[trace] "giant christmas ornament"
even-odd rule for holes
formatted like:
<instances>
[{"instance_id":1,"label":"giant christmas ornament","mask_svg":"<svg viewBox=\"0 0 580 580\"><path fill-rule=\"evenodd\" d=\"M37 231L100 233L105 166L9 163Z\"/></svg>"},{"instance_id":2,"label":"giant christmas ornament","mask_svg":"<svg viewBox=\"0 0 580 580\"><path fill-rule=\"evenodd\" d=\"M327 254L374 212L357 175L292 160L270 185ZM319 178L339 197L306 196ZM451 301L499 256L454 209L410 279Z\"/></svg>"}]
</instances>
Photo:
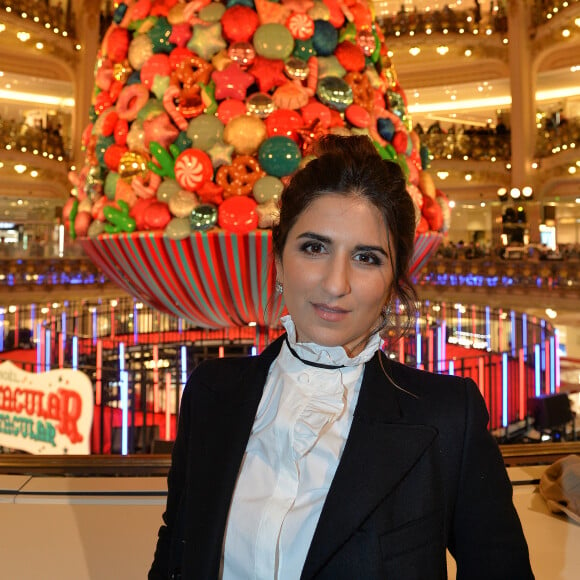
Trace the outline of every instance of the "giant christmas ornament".
<instances>
[{"instance_id":1,"label":"giant christmas ornament","mask_svg":"<svg viewBox=\"0 0 580 580\"><path fill-rule=\"evenodd\" d=\"M282 181L304 163L313 141L326 132L369 134L382 157L400 164L408 180L409 191L415 200L422 234L418 234L414 268L419 267L438 244L442 234L429 228L449 227L439 197L436 203L421 204L422 195L434 199L434 188L422 165L419 139L411 132L405 96L390 63L383 35L366 0L229 0L225 2L166 0L128 0L118 3L111 26L104 36L97 58L90 122L83 134L85 165L74 179L73 201L84 202L81 212L69 202L64 220L72 237L82 236L85 249L113 280L152 305L205 326L225 326L253 322L268 325L279 316L279 297L270 309L260 308L273 298L271 276L254 272L251 284L245 278L247 269L263 263L251 253L270 246L270 232L257 229L270 227L274 220ZM199 293L209 284L219 287L209 297L226 305L219 316L209 315ZM181 259L191 285L180 286L181 277L162 273L175 268L174 259ZM429 213L421 221L421 206ZM170 261L168 250L178 252Z\"/></svg>"}]
</instances>

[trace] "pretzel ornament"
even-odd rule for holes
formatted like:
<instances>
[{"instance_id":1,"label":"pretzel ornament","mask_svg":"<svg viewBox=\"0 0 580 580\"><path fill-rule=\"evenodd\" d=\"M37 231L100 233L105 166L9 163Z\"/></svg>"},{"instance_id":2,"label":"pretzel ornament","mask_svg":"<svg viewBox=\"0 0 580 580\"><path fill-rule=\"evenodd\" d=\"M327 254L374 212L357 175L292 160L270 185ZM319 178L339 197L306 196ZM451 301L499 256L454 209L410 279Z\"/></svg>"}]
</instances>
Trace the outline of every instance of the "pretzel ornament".
<instances>
[{"instance_id":1,"label":"pretzel ornament","mask_svg":"<svg viewBox=\"0 0 580 580\"><path fill-rule=\"evenodd\" d=\"M251 194L254 185L258 179L266 175L255 158L248 155L240 155L235 158L231 165L222 165L218 170L216 174L216 183L223 187L225 199L235 196L247 196Z\"/></svg>"},{"instance_id":2,"label":"pretzel ornament","mask_svg":"<svg viewBox=\"0 0 580 580\"><path fill-rule=\"evenodd\" d=\"M199 56L193 55L192 56L181 59L175 66L171 75L170 84L178 87L179 91L177 109L180 114L186 119L195 117L204 112L206 106L202 98L201 84L208 84L213 67ZM172 101L174 97L169 97Z\"/></svg>"},{"instance_id":3,"label":"pretzel ornament","mask_svg":"<svg viewBox=\"0 0 580 580\"><path fill-rule=\"evenodd\" d=\"M364 73L358 72L348 72L344 79L352 89L355 104L363 107L369 111L373 110L373 108L375 97L375 91L368 77Z\"/></svg>"}]
</instances>

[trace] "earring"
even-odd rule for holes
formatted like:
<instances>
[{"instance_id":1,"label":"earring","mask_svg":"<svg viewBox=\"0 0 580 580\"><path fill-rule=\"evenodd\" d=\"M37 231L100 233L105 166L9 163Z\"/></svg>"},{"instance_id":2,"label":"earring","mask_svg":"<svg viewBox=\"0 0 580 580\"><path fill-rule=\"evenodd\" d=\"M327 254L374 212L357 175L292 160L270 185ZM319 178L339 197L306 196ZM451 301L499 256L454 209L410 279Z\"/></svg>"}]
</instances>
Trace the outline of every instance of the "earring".
<instances>
[{"instance_id":1,"label":"earring","mask_svg":"<svg viewBox=\"0 0 580 580\"><path fill-rule=\"evenodd\" d=\"M390 305L384 305L381 310L381 314L382 320L379 329L382 330L388 325L391 312Z\"/></svg>"},{"instance_id":2,"label":"earring","mask_svg":"<svg viewBox=\"0 0 580 580\"><path fill-rule=\"evenodd\" d=\"M275 292L280 295L283 293L283 286L281 282L277 281L275 283Z\"/></svg>"}]
</instances>

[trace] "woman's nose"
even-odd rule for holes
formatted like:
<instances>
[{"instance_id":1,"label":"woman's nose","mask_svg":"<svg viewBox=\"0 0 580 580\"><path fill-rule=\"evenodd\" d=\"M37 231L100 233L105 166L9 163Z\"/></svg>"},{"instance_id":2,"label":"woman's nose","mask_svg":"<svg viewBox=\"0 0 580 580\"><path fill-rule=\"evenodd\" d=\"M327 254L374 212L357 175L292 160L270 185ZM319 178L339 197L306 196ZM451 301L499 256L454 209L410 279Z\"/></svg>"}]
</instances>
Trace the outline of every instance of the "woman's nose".
<instances>
[{"instance_id":1,"label":"woman's nose","mask_svg":"<svg viewBox=\"0 0 580 580\"><path fill-rule=\"evenodd\" d=\"M324 277L323 284L324 289L332 296L341 296L349 293L351 289L350 277L351 275L349 260L339 257L335 257L327 263L327 266Z\"/></svg>"}]
</instances>

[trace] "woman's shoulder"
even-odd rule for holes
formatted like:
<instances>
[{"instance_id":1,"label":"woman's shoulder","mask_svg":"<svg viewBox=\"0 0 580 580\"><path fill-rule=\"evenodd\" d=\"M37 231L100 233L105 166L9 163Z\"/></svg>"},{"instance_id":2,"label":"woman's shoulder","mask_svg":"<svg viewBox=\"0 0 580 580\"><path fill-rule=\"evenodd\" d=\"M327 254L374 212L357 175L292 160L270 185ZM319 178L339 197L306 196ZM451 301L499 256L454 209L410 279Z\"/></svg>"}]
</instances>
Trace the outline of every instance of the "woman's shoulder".
<instances>
[{"instance_id":1,"label":"woman's shoulder","mask_svg":"<svg viewBox=\"0 0 580 580\"><path fill-rule=\"evenodd\" d=\"M435 396L439 398L448 396L451 397L465 396L466 391L478 390L473 380L469 378L451 375L444 373L435 373L390 360L389 363L389 372L394 380L403 387L407 388L420 397L426 397Z\"/></svg>"}]
</instances>

